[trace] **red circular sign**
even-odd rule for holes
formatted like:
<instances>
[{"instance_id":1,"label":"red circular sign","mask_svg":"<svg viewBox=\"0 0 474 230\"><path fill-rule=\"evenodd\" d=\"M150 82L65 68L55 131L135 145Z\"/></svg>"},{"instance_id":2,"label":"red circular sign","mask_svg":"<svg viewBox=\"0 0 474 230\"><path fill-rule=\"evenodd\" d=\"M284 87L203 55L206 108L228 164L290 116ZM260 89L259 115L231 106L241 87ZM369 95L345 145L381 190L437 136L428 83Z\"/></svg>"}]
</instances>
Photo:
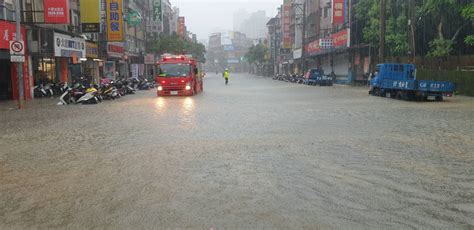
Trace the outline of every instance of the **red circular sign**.
<instances>
[{"instance_id":1,"label":"red circular sign","mask_svg":"<svg viewBox=\"0 0 474 230\"><path fill-rule=\"evenodd\" d=\"M11 43L10 49L14 52L18 53L22 53L24 48L23 44L21 42L15 41Z\"/></svg>"}]
</instances>

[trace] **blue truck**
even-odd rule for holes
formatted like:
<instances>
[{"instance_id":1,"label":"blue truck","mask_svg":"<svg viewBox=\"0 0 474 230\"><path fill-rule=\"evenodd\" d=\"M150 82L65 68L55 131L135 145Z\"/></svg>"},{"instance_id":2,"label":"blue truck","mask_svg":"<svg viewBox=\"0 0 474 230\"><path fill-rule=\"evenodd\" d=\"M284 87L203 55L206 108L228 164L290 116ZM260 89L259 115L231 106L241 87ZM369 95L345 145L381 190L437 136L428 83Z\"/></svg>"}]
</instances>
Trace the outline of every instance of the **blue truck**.
<instances>
[{"instance_id":1,"label":"blue truck","mask_svg":"<svg viewBox=\"0 0 474 230\"><path fill-rule=\"evenodd\" d=\"M455 87L454 83L445 81L420 80L416 80L416 70L415 65L411 64L385 63L376 66L376 72L373 79L370 80L370 87L369 94L375 96L379 96L399 99L400 100L429 100L442 101L445 96L449 97L453 96L453 92L455 91Z\"/></svg>"}]
</instances>

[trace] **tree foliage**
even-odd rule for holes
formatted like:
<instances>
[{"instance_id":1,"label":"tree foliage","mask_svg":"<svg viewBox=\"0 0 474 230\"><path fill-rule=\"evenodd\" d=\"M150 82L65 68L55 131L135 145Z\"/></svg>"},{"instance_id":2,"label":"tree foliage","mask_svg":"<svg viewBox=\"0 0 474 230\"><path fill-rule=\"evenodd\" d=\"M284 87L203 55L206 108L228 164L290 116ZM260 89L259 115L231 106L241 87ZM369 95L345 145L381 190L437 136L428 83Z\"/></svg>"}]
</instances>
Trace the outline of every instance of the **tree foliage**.
<instances>
[{"instance_id":1,"label":"tree foliage","mask_svg":"<svg viewBox=\"0 0 474 230\"><path fill-rule=\"evenodd\" d=\"M200 62L203 63L205 62L205 54L206 50L204 44L196 43L187 39L183 39L176 34L169 35L165 34L160 34L158 38L151 42L152 50L160 54L170 53L173 54L190 54Z\"/></svg>"},{"instance_id":2,"label":"tree foliage","mask_svg":"<svg viewBox=\"0 0 474 230\"><path fill-rule=\"evenodd\" d=\"M258 44L256 45L252 45L249 49L245 56L246 59L248 63L253 64L257 64L257 65L261 64L265 62L265 56L268 52L268 48L267 48L262 44Z\"/></svg>"},{"instance_id":3,"label":"tree foliage","mask_svg":"<svg viewBox=\"0 0 474 230\"><path fill-rule=\"evenodd\" d=\"M409 49L407 37L408 37L408 31L407 22L408 18L407 11L407 4L405 0L393 0L387 5L386 20L386 45L388 54L392 56L401 56L406 55ZM379 45L380 23L380 0L360 0L355 8L356 19L363 24L363 42L371 45L377 48Z\"/></svg>"},{"instance_id":4,"label":"tree foliage","mask_svg":"<svg viewBox=\"0 0 474 230\"><path fill-rule=\"evenodd\" d=\"M461 14L466 20L470 21L471 24L474 24L474 3L471 3L461 10ZM468 35L464 40L466 44L471 45L469 46L474 46L474 35Z\"/></svg>"},{"instance_id":5,"label":"tree foliage","mask_svg":"<svg viewBox=\"0 0 474 230\"><path fill-rule=\"evenodd\" d=\"M452 51L453 43L455 43L451 40L442 38L439 38L435 39L429 43L430 49L430 53L429 51L428 56L433 57L444 57L449 56L449 55Z\"/></svg>"},{"instance_id":6,"label":"tree foliage","mask_svg":"<svg viewBox=\"0 0 474 230\"><path fill-rule=\"evenodd\" d=\"M410 1L404 0L386 0L386 25L385 44L387 56L404 56L408 54L409 48L409 39L411 32L409 21L412 16L409 15L410 11L415 12L415 21L411 22L414 26L416 53L418 54L439 57L456 53L457 54L469 52L465 44L474 45L474 34L470 31L474 31L474 3L470 0L414 0L414 9L410 9ZM358 42L369 44L373 47L378 48L379 44L380 24L380 0L359 0L355 6L354 10L356 25L354 33Z\"/></svg>"}]
</instances>

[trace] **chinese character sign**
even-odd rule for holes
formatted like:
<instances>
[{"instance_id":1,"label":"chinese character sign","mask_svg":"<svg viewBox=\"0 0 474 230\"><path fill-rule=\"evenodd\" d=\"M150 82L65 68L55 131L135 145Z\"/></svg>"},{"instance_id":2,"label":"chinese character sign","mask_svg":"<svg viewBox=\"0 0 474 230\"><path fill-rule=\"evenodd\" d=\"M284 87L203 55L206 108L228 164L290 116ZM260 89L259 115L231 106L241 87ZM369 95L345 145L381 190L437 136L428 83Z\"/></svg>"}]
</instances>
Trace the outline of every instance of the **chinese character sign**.
<instances>
[{"instance_id":1,"label":"chinese character sign","mask_svg":"<svg viewBox=\"0 0 474 230\"><path fill-rule=\"evenodd\" d=\"M44 22L48 24L69 24L69 1L67 0L44 0Z\"/></svg>"},{"instance_id":2,"label":"chinese character sign","mask_svg":"<svg viewBox=\"0 0 474 230\"><path fill-rule=\"evenodd\" d=\"M122 8L123 10L122 4L122 0L108 0L106 1L107 13L107 33L108 41L123 41L123 23Z\"/></svg>"},{"instance_id":3,"label":"chinese character sign","mask_svg":"<svg viewBox=\"0 0 474 230\"><path fill-rule=\"evenodd\" d=\"M161 22L162 20L162 5L161 0L155 0L153 3L153 20L156 22Z\"/></svg>"},{"instance_id":4,"label":"chinese character sign","mask_svg":"<svg viewBox=\"0 0 474 230\"><path fill-rule=\"evenodd\" d=\"M12 23L6 21L0 20L0 49L10 49L9 41L13 40L17 40L16 35L16 24ZM25 41L25 28L22 24L21 29L21 39L19 40Z\"/></svg>"},{"instance_id":5,"label":"chinese character sign","mask_svg":"<svg viewBox=\"0 0 474 230\"><path fill-rule=\"evenodd\" d=\"M345 19L344 14L346 13L344 12L345 6L345 0L333 0L333 21L332 19L333 25L336 25L343 24Z\"/></svg>"},{"instance_id":6,"label":"chinese character sign","mask_svg":"<svg viewBox=\"0 0 474 230\"><path fill-rule=\"evenodd\" d=\"M287 3L283 5L282 11L282 20L283 40L283 48L291 48L292 44L291 45L291 40L290 25L291 19L290 15L291 5L290 3Z\"/></svg>"},{"instance_id":7,"label":"chinese character sign","mask_svg":"<svg viewBox=\"0 0 474 230\"><path fill-rule=\"evenodd\" d=\"M100 32L100 2L96 0L80 0L80 5L82 32L85 33L91 33Z\"/></svg>"}]
</instances>

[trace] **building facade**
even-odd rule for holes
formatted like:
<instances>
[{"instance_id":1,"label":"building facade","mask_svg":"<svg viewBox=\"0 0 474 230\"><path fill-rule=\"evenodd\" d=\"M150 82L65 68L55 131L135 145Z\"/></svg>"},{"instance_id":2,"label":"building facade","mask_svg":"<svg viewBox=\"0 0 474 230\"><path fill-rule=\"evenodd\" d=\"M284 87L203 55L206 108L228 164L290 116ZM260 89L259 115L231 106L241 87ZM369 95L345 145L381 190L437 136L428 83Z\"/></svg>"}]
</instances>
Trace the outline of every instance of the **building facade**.
<instances>
[{"instance_id":1,"label":"building facade","mask_svg":"<svg viewBox=\"0 0 474 230\"><path fill-rule=\"evenodd\" d=\"M33 99L33 90L36 85L61 82L72 83L79 80L86 79L93 83L99 83L101 78L108 78L112 79L148 76L153 76L155 72L155 54L151 53L148 45L162 33L170 34L179 32L179 9L172 6L169 0L59 0L53 1L30 0L21 2L21 39L25 45L25 62L21 64L24 69L24 79L25 99ZM14 12L16 0L0 0L0 26L1 30L0 45L0 99L18 99L18 90L17 63L10 62L10 53L9 40L16 40L15 16ZM188 35L184 24L183 34Z\"/></svg>"},{"instance_id":2,"label":"building facade","mask_svg":"<svg viewBox=\"0 0 474 230\"><path fill-rule=\"evenodd\" d=\"M354 1L336 0L296 0L291 2L285 0L279 10L279 14L267 22L268 34L270 42L271 60L274 64L274 72L291 74L296 73L303 74L303 67L310 68L322 68L326 74L331 74L335 75L338 82L351 82L361 77L369 64L367 58L358 51L355 51L351 43L351 11Z\"/></svg>"}]
</instances>

